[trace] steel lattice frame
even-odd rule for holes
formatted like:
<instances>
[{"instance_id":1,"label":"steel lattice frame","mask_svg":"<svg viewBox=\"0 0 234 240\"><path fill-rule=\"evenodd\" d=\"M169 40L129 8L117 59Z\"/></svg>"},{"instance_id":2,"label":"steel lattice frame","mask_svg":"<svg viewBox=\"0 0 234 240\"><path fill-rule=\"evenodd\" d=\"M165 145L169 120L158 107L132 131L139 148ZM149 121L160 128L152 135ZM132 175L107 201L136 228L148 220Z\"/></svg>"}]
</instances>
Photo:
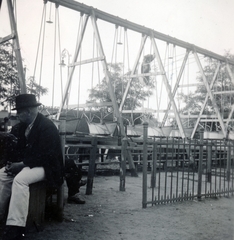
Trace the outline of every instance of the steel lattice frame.
<instances>
[{"instance_id":1,"label":"steel lattice frame","mask_svg":"<svg viewBox=\"0 0 234 240\"><path fill-rule=\"evenodd\" d=\"M230 69L230 65L234 66L234 61L212 52L194 45L169 36L148 28L120 18L91 7L72 0L48 0L48 1L56 4L56 7L60 6L80 12L84 17L84 22L77 45L67 83L64 93L64 98L61 103L60 108L60 113L63 108L67 97L75 67L83 63L77 63L77 59L80 51L88 20L91 19L93 30L97 43L99 54L100 56L96 59L86 61L89 62L101 60L104 73L107 81L115 115L120 125L122 136L125 136L122 120L122 116L123 108L132 80L136 75L135 73L147 38L150 39L160 72L168 97L169 101L162 123L164 125L168 116L171 106L182 138L186 137L183 125L174 99L182 76L184 72L186 61L187 63L189 54L193 54L195 60L200 73L202 77L203 83L206 88L207 94L201 110L197 118L191 137L193 137L200 121L205 107L207 103L208 99L210 99L213 105L217 119L220 124L224 137L226 134L228 125L232 118L234 107L233 107L229 114L228 118L225 123L216 104L212 88L217 77L220 67L219 63L212 81L209 85L198 54L214 59L221 63L225 63L227 71L232 82L234 85L234 77ZM99 33L97 21L99 19L113 24L116 26L120 26L138 33L142 35L141 45L135 60L134 66L131 70L131 77L126 88L119 108L117 104L113 88L110 82L110 75L102 43ZM159 51L156 43L156 39L175 46L185 49L185 53L181 67L174 86L171 86L164 66L162 62L162 58ZM16 28L12 24L12 35L0 40L0 43L5 41L10 38L17 39L17 33ZM25 82L21 76L22 92L25 88L24 86ZM8 4L11 5L11 0L7 0ZM19 51L15 53L19 56ZM10 10L8 14L12 14ZM19 75L23 76L23 72ZM11 22L15 23L12 19Z\"/></svg>"}]
</instances>

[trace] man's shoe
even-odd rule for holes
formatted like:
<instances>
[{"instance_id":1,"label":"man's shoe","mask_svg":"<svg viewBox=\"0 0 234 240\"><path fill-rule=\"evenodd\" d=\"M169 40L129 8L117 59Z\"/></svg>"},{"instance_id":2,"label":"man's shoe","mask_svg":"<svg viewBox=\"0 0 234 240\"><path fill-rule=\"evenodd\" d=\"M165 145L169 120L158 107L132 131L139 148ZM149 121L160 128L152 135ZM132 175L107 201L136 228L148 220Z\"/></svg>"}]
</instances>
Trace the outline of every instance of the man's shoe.
<instances>
[{"instance_id":1,"label":"man's shoe","mask_svg":"<svg viewBox=\"0 0 234 240\"><path fill-rule=\"evenodd\" d=\"M25 227L15 226L9 226L11 225L7 226L6 227L3 233L2 240L20 240L24 239L25 235Z\"/></svg>"},{"instance_id":2,"label":"man's shoe","mask_svg":"<svg viewBox=\"0 0 234 240\"><path fill-rule=\"evenodd\" d=\"M85 204L85 201L80 199L78 196L75 195L73 196L68 197L67 202L67 203L80 204Z\"/></svg>"},{"instance_id":3,"label":"man's shoe","mask_svg":"<svg viewBox=\"0 0 234 240\"><path fill-rule=\"evenodd\" d=\"M82 185L83 186L87 184L87 180L80 180L79 184L81 188Z\"/></svg>"}]
</instances>

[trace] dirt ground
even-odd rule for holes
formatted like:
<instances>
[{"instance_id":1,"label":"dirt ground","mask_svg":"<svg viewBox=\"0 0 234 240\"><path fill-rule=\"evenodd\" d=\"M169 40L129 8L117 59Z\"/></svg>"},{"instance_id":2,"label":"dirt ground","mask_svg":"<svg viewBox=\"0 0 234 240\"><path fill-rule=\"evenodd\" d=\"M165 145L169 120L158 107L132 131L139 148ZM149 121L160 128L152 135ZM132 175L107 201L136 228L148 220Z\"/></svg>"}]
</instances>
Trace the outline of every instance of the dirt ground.
<instances>
[{"instance_id":1,"label":"dirt ground","mask_svg":"<svg viewBox=\"0 0 234 240\"><path fill-rule=\"evenodd\" d=\"M142 208L142 176L140 173L138 177L127 176L126 181L126 192L119 192L119 176L96 176L94 180L93 195L85 195L85 186L81 190L80 196L86 200L86 204L82 205L66 204L64 210L64 221L59 223L54 221L47 221L44 226L44 230L41 232L30 233L25 239L44 240L63 240L67 239L92 240L135 240L139 239L154 240L196 240L200 239L205 240L234 240L234 198L203 199L201 202L195 201L182 202L168 205L149 206L145 209ZM65 192L67 191L65 186Z\"/></svg>"}]
</instances>

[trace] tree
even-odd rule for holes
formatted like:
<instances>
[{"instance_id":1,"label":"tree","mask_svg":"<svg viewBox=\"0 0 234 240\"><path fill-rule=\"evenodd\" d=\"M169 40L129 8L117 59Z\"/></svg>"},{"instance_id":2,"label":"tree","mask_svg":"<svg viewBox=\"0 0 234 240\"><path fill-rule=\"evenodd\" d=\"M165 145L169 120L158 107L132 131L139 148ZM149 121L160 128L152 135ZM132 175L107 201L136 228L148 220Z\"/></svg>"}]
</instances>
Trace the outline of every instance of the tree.
<instances>
[{"instance_id":1,"label":"tree","mask_svg":"<svg viewBox=\"0 0 234 240\"><path fill-rule=\"evenodd\" d=\"M5 108L14 101L14 97L19 94L20 94L20 86L18 77L17 72L17 66L15 57L13 53L13 50L12 45L9 41L2 44L0 44L0 104ZM48 90L47 89L42 87L35 83L34 82L32 77L28 79L27 89L27 93L28 92L32 93L38 96L38 94L42 95L46 94Z\"/></svg>"},{"instance_id":2,"label":"tree","mask_svg":"<svg viewBox=\"0 0 234 240\"><path fill-rule=\"evenodd\" d=\"M179 97L180 101L184 102L185 106L179 111L182 113L199 114L207 93L206 87L202 84L197 87L194 93L190 93L187 95L182 93ZM229 91L234 88L234 85L225 67L225 63L222 63L216 80L214 83L212 90L216 92ZM227 118L228 115L231 109L231 107L234 103L234 94L220 94L222 93L214 95L216 105L223 118ZM207 65L204 68L204 72L207 80L209 84L210 84L214 76L218 64L217 60L207 58L206 61ZM215 113L214 106L209 98L203 113L203 114L210 115ZM225 57L229 58L233 60L234 56L229 53L226 53ZM204 83L201 75L200 74L197 78L199 82ZM234 69L232 66L232 72Z\"/></svg>"},{"instance_id":3,"label":"tree","mask_svg":"<svg viewBox=\"0 0 234 240\"><path fill-rule=\"evenodd\" d=\"M150 77L147 82L147 86L143 83L137 78L133 78L130 86L127 97L124 104L123 109L128 110L133 110L138 108L142 106L142 102L146 99L153 94L152 90L154 87L154 82ZM129 80L130 72L125 73L127 74L122 75L122 69L123 67L121 63L114 64L108 64L110 72L110 80L113 87L117 102L118 106L120 106L123 96L126 87ZM92 89L90 89L89 98L88 103L96 102L111 102L111 99L106 79L105 77L101 82L101 83L97 85ZM128 114L127 119L131 118L131 122L133 121L132 117L133 115Z\"/></svg>"}]
</instances>

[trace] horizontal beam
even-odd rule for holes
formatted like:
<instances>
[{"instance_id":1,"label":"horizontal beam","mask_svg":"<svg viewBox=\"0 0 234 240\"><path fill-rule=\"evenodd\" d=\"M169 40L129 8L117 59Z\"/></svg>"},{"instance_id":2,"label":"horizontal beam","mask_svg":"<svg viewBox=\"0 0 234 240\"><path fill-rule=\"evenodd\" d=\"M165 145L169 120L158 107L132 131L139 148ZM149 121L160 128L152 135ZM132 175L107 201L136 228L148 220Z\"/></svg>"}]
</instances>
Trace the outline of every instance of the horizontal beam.
<instances>
[{"instance_id":1,"label":"horizontal beam","mask_svg":"<svg viewBox=\"0 0 234 240\"><path fill-rule=\"evenodd\" d=\"M213 92L213 94L233 94L234 93L233 89L232 91L230 90L228 91L221 91Z\"/></svg>"},{"instance_id":2,"label":"horizontal beam","mask_svg":"<svg viewBox=\"0 0 234 240\"><path fill-rule=\"evenodd\" d=\"M15 34L11 34L5 37L1 38L0 39L0 44L1 44L15 38Z\"/></svg>"},{"instance_id":3,"label":"horizontal beam","mask_svg":"<svg viewBox=\"0 0 234 240\"><path fill-rule=\"evenodd\" d=\"M142 108L144 109L134 110L123 110L120 112L125 113L143 113L141 114L146 113L164 113L168 110L156 110L149 108ZM169 110L169 112L173 113L173 110Z\"/></svg>"},{"instance_id":4,"label":"horizontal beam","mask_svg":"<svg viewBox=\"0 0 234 240\"><path fill-rule=\"evenodd\" d=\"M195 115L189 114L190 115L180 114L180 117L183 118L198 118L199 117L208 119L208 120L212 118L216 118L216 115L200 115L202 116L198 115L194 114Z\"/></svg>"},{"instance_id":5,"label":"horizontal beam","mask_svg":"<svg viewBox=\"0 0 234 240\"><path fill-rule=\"evenodd\" d=\"M217 119L201 119L200 122L219 122L219 120ZM227 120L228 119L223 119L223 122L226 122ZM234 121L234 120L233 118L232 120L229 121L232 122Z\"/></svg>"},{"instance_id":6,"label":"horizontal beam","mask_svg":"<svg viewBox=\"0 0 234 240\"><path fill-rule=\"evenodd\" d=\"M195 87L204 85L204 83L195 83L193 84L187 84L179 85L179 87Z\"/></svg>"},{"instance_id":7,"label":"horizontal beam","mask_svg":"<svg viewBox=\"0 0 234 240\"><path fill-rule=\"evenodd\" d=\"M94 12L97 19L102 19L100 20L106 21L125 28L148 36L152 36L155 38L166 42L192 51L196 51L198 53L217 60L230 63L230 64L234 65L234 61L224 57L223 56L207 50L194 45L172 37L168 35L158 32L154 30L129 21L115 16L110 14L78 2L71 0L47 0L61 6L66 7L73 10L78 11L84 14L91 15L93 11Z\"/></svg>"},{"instance_id":8,"label":"horizontal beam","mask_svg":"<svg viewBox=\"0 0 234 240\"><path fill-rule=\"evenodd\" d=\"M157 72L153 72L155 73L150 73L138 74L130 75L130 78L135 78L139 77L152 76L163 75L166 73Z\"/></svg>"},{"instance_id":9,"label":"horizontal beam","mask_svg":"<svg viewBox=\"0 0 234 240\"><path fill-rule=\"evenodd\" d=\"M96 57L98 58L94 58L81 61L77 62L76 62L73 64L68 65L68 67L72 67L85 64L91 63L104 60L106 58L102 57Z\"/></svg>"},{"instance_id":10,"label":"horizontal beam","mask_svg":"<svg viewBox=\"0 0 234 240\"><path fill-rule=\"evenodd\" d=\"M82 108L98 107L109 107L113 106L113 103L111 102L103 102L99 103L94 103L78 104L69 104L68 107L69 109Z\"/></svg>"}]
</instances>

